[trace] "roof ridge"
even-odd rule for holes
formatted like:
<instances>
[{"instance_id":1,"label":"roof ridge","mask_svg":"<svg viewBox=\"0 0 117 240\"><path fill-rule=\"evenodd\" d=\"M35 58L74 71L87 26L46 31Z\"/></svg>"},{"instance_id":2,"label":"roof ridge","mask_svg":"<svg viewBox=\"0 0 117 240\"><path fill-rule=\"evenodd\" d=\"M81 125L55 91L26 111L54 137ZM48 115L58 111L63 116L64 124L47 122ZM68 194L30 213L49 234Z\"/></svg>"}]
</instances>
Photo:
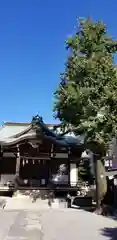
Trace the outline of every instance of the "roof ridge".
<instances>
[{"instance_id":1,"label":"roof ridge","mask_svg":"<svg viewBox=\"0 0 117 240\"><path fill-rule=\"evenodd\" d=\"M28 126L32 123L29 122L4 122L3 126ZM52 126L56 126L60 124L52 123L44 123L45 125L49 127L50 126L51 127Z\"/></svg>"},{"instance_id":2,"label":"roof ridge","mask_svg":"<svg viewBox=\"0 0 117 240\"><path fill-rule=\"evenodd\" d=\"M4 122L3 126L27 126L31 124L28 122Z\"/></svg>"}]
</instances>

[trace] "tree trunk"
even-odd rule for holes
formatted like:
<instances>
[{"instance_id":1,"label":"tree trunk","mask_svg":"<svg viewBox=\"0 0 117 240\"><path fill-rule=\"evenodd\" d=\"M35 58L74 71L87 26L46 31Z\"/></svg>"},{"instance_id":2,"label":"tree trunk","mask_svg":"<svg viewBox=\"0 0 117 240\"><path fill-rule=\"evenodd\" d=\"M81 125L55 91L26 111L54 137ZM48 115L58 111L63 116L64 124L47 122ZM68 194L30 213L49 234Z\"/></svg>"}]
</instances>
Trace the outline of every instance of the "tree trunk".
<instances>
[{"instance_id":1,"label":"tree trunk","mask_svg":"<svg viewBox=\"0 0 117 240\"><path fill-rule=\"evenodd\" d=\"M100 215L101 207L100 194L99 189L100 191L99 186L99 160L95 159L95 177L96 191L96 213L99 213Z\"/></svg>"},{"instance_id":2,"label":"tree trunk","mask_svg":"<svg viewBox=\"0 0 117 240\"><path fill-rule=\"evenodd\" d=\"M95 159L95 175L96 191L96 213L101 214L103 210L101 203L107 191L107 184L105 172L105 167L103 165L102 161L98 159Z\"/></svg>"}]
</instances>

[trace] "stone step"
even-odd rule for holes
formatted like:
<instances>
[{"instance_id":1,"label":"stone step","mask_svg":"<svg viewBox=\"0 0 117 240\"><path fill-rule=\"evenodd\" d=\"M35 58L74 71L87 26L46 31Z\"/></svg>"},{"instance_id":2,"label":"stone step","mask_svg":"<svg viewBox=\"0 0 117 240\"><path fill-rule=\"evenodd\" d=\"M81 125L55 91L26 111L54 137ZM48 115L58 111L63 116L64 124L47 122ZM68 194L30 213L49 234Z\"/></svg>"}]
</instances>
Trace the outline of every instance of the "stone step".
<instances>
[{"instance_id":1,"label":"stone step","mask_svg":"<svg viewBox=\"0 0 117 240\"><path fill-rule=\"evenodd\" d=\"M30 190L18 190L14 193L14 197L23 197L28 196L26 197L36 198L47 199L48 198L48 194L47 190L32 190L28 189Z\"/></svg>"},{"instance_id":2,"label":"stone step","mask_svg":"<svg viewBox=\"0 0 117 240\"><path fill-rule=\"evenodd\" d=\"M45 200L38 199L34 202L29 198L24 197L20 198L16 197L15 197L8 199L8 201L6 203L5 209L9 210L18 209L27 209L32 210L37 209L35 210L42 209L47 209L51 207L51 208L56 209L62 208L62 209L67 207L65 202L60 202L60 200L56 199L55 199L51 205L51 206L48 205L48 201L47 199Z\"/></svg>"},{"instance_id":3,"label":"stone step","mask_svg":"<svg viewBox=\"0 0 117 240\"><path fill-rule=\"evenodd\" d=\"M13 197L7 201L5 209L27 209L34 208L47 207L48 203L47 200L44 200L38 199L34 202L32 202L32 199L27 196L28 197L24 196L26 197Z\"/></svg>"}]
</instances>

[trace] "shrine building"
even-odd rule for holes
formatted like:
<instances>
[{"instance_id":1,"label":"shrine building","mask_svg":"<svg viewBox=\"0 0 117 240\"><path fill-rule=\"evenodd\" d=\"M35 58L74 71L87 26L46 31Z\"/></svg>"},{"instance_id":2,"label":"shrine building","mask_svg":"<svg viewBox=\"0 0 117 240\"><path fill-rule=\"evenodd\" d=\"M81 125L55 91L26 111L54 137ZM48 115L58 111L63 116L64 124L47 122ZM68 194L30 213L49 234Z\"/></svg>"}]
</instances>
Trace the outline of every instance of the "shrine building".
<instances>
[{"instance_id":1,"label":"shrine building","mask_svg":"<svg viewBox=\"0 0 117 240\"><path fill-rule=\"evenodd\" d=\"M7 122L3 124L0 128L0 186L7 186L9 182L14 183L14 187L18 189L19 188L46 188L51 182L55 188L57 187L76 188L78 181L78 164L82 149L80 141L73 134L61 135L59 129L59 125L51 124L44 124L42 118L38 116L34 117L30 123L21 123ZM59 131L59 133L56 132Z\"/></svg>"}]
</instances>

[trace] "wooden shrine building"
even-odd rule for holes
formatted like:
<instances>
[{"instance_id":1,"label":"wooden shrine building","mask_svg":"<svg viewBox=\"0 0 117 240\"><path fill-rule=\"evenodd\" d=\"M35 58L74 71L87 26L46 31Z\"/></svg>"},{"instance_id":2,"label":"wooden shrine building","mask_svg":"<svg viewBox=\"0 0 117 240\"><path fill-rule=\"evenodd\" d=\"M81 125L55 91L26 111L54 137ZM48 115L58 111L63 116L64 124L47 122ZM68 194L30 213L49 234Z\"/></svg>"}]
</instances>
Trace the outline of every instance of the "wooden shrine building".
<instances>
[{"instance_id":1,"label":"wooden shrine building","mask_svg":"<svg viewBox=\"0 0 117 240\"><path fill-rule=\"evenodd\" d=\"M56 133L54 130L57 126L50 124L44 124L41 117L37 116L33 118L31 123L12 123L6 122L0 129L0 186L6 185L11 181L17 188L24 187L28 188L32 187L36 188L47 187L50 182L51 182L56 186L76 187L78 180L77 166L78 160L81 154L81 148L78 141L68 141L68 138Z\"/></svg>"}]
</instances>

